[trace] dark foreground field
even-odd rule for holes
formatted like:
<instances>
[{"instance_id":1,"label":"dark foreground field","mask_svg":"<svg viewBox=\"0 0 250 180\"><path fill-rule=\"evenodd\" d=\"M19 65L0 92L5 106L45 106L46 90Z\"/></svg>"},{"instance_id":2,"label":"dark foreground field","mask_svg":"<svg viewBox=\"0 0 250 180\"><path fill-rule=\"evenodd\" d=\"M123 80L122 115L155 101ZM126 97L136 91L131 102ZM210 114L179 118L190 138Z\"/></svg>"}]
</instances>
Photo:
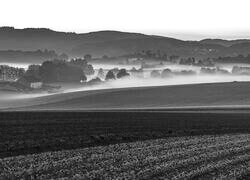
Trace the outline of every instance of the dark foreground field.
<instances>
[{"instance_id":1,"label":"dark foreground field","mask_svg":"<svg viewBox=\"0 0 250 180\"><path fill-rule=\"evenodd\" d=\"M58 111L22 112L0 112L0 158L24 154L35 153L66 149L72 149L91 146L102 145L140 140L161 138L165 137L174 136L209 134L240 133L250 133L250 112L246 109L244 110L219 110L221 111L213 110L206 111L204 110L196 111L192 110L188 111L148 111L96 111L88 112L66 111L62 112Z\"/></svg>"},{"instance_id":2,"label":"dark foreground field","mask_svg":"<svg viewBox=\"0 0 250 180\"><path fill-rule=\"evenodd\" d=\"M0 159L0 179L42 179L85 180L104 180L108 179L145 180L154 180L163 179L180 180L189 179L202 180L206 179L233 180L245 180L250 178L250 134L227 134L225 135L207 135L195 136L173 137L161 139L149 140L103 146L93 147L71 150L67 150L29 155L10 157Z\"/></svg>"}]
</instances>

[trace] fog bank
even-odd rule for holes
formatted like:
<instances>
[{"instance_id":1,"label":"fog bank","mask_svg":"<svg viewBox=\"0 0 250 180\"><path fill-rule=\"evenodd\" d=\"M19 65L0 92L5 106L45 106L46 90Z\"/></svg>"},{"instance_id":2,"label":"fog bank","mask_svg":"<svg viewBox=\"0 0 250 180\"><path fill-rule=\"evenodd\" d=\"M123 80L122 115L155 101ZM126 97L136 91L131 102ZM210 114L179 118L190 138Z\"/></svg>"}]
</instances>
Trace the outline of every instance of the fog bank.
<instances>
[{"instance_id":1,"label":"fog bank","mask_svg":"<svg viewBox=\"0 0 250 180\"><path fill-rule=\"evenodd\" d=\"M88 87L81 87L75 88L73 87L66 90L64 92L84 91L89 90L105 89L114 88L118 88L137 87L156 86L177 85L192 84L209 83L228 82L232 82L236 81L241 82L246 81L250 81L250 76L244 75L235 76L231 75L194 75L190 76L178 76L167 78L145 78L127 77L120 79L115 80L106 82L102 84L90 86Z\"/></svg>"}]
</instances>

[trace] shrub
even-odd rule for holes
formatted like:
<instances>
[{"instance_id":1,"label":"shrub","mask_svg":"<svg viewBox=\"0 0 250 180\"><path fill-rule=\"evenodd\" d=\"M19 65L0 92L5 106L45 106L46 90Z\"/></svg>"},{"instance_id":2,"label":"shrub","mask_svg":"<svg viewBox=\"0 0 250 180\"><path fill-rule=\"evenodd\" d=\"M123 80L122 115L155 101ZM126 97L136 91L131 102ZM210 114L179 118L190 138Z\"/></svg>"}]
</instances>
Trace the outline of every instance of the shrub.
<instances>
[{"instance_id":1,"label":"shrub","mask_svg":"<svg viewBox=\"0 0 250 180\"><path fill-rule=\"evenodd\" d=\"M123 69L119 70L119 72L117 74L117 78L122 78L126 76L127 76L131 75L125 70L127 69Z\"/></svg>"},{"instance_id":2,"label":"shrub","mask_svg":"<svg viewBox=\"0 0 250 180\"><path fill-rule=\"evenodd\" d=\"M110 72L109 70L106 76L105 80L115 80L115 76L113 72L113 71L110 70Z\"/></svg>"}]
</instances>

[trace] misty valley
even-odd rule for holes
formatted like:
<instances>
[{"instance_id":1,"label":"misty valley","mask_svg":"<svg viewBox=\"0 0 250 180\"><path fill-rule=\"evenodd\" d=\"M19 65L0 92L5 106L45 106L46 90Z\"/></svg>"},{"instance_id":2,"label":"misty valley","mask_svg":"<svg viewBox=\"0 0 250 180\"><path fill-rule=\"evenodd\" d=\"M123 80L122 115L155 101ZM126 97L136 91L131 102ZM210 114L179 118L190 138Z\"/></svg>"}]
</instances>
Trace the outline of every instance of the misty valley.
<instances>
[{"instance_id":1,"label":"misty valley","mask_svg":"<svg viewBox=\"0 0 250 180\"><path fill-rule=\"evenodd\" d=\"M139 87L145 87L190 84L250 81L250 41L247 39L231 40L215 39L205 39L198 41L185 41L177 39L160 36L114 31L101 31L81 34L65 32L59 32L44 28L34 28L16 29L13 27L0 27L0 34L0 47L0 96L2 100L0 103L1 108L7 107L11 107L10 102L13 106L15 100L34 98L72 93L78 91L82 91Z\"/></svg>"},{"instance_id":2,"label":"misty valley","mask_svg":"<svg viewBox=\"0 0 250 180\"><path fill-rule=\"evenodd\" d=\"M43 28L16 29L12 27L0 27L0 54L0 180L25 179L132 179L250 179L250 98L249 94L250 84L250 40L246 39L231 40L215 39L205 39L198 41L185 41L161 36L113 31L102 31L78 34L66 32L59 32Z\"/></svg>"},{"instance_id":3,"label":"misty valley","mask_svg":"<svg viewBox=\"0 0 250 180\"><path fill-rule=\"evenodd\" d=\"M69 58L65 54L65 58L57 59L50 59L39 64L35 64L1 63L0 68L0 94L1 98L5 104L9 100L33 98L43 96L48 96L56 94L103 89L155 86L174 85L225 82L237 82L250 80L250 64L245 63L219 62L209 58L197 60L195 57L183 58L176 56L169 57L165 55L161 56L151 55L146 52L144 56L140 54L136 54L127 56L107 58L109 57L95 58L88 54L81 58ZM1 108L5 108L2 104Z\"/></svg>"}]
</instances>

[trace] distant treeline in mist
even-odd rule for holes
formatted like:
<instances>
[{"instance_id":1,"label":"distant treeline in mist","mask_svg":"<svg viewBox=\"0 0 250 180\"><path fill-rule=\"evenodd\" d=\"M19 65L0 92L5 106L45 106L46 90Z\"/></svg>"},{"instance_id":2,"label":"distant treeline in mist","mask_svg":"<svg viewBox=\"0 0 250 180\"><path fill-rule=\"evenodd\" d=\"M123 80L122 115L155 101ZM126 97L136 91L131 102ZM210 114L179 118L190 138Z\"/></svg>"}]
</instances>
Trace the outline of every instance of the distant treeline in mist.
<instances>
[{"instance_id":1,"label":"distant treeline in mist","mask_svg":"<svg viewBox=\"0 0 250 180\"><path fill-rule=\"evenodd\" d=\"M214 66L216 62L217 63L239 63L246 64L250 63L250 51L248 55L237 54L239 55L225 56L220 56L215 58L211 58L207 57L201 58L192 56L188 57L182 57L178 55L169 55L159 50L154 51L152 50L142 50L142 51L117 57L113 57L103 56L102 58L107 61L108 60L112 61L117 60L122 60L122 57L124 62L128 64L131 62L133 62L141 60L154 60L158 61L176 63L184 65L206 66Z\"/></svg>"},{"instance_id":2,"label":"distant treeline in mist","mask_svg":"<svg viewBox=\"0 0 250 180\"><path fill-rule=\"evenodd\" d=\"M41 63L46 60L59 59L63 59L67 60L68 58L69 57L65 54L57 54L54 50L50 50L44 49L46 50L27 51L15 50L0 50L0 62L11 63Z\"/></svg>"},{"instance_id":3,"label":"distant treeline in mist","mask_svg":"<svg viewBox=\"0 0 250 180\"><path fill-rule=\"evenodd\" d=\"M219 57L214 60L215 62L224 63L247 63L245 64L250 63L250 54L249 54L245 56L240 54L239 55L230 57L231 56L223 57Z\"/></svg>"},{"instance_id":4,"label":"distant treeline in mist","mask_svg":"<svg viewBox=\"0 0 250 180\"><path fill-rule=\"evenodd\" d=\"M87 77L85 76L88 75L94 74L94 70L92 65L88 64L88 63L85 59L75 58L77 59L72 59L69 61L62 60L56 59L52 61L45 61L40 65L30 65L24 75L24 77L31 77L43 82L75 82L86 81Z\"/></svg>"}]
</instances>

